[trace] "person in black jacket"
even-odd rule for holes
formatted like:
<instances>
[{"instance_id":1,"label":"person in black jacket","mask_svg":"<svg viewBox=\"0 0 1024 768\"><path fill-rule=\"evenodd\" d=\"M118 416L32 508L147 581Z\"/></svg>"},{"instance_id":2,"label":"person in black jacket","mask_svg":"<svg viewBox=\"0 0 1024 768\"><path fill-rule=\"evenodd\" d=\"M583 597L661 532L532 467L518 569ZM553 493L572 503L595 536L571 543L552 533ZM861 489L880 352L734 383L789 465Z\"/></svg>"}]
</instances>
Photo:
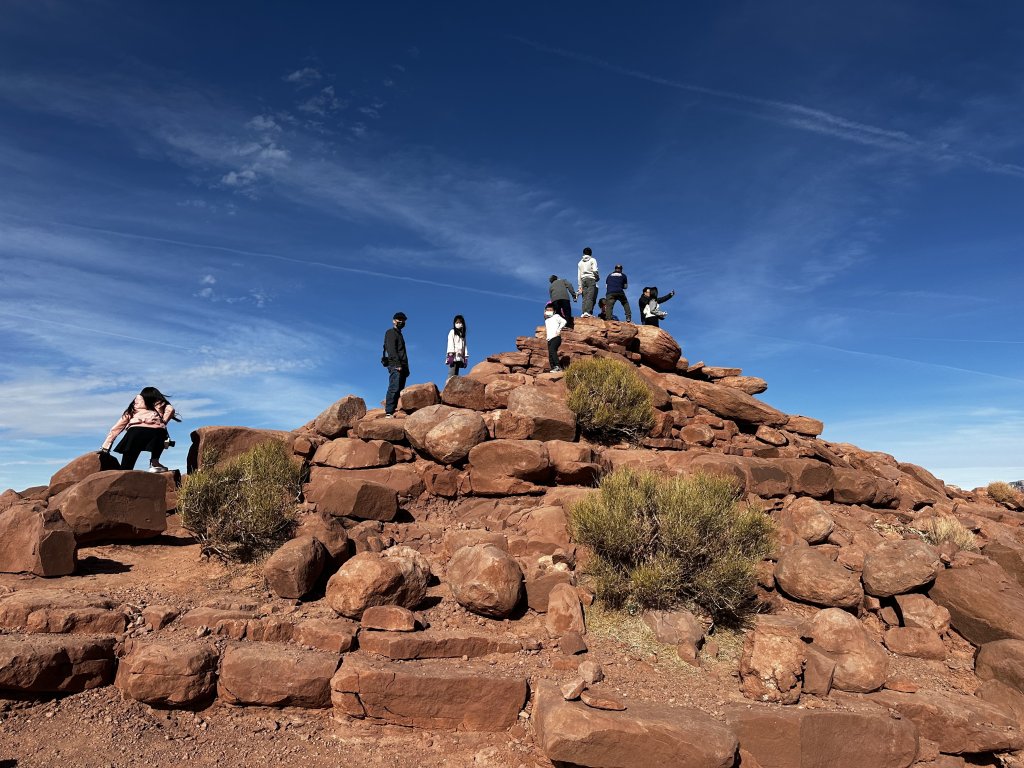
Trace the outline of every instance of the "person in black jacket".
<instances>
[{"instance_id":1,"label":"person in black jacket","mask_svg":"<svg viewBox=\"0 0 1024 768\"><path fill-rule=\"evenodd\" d=\"M660 304L669 300L675 295L674 289L664 296L659 296L657 287L645 287L639 301L639 305L643 324L658 327L660 326L660 320L664 318L667 313L660 309Z\"/></svg>"},{"instance_id":2,"label":"person in black jacket","mask_svg":"<svg viewBox=\"0 0 1024 768\"><path fill-rule=\"evenodd\" d=\"M385 403L385 417L392 417L397 407L399 395L404 388L409 374L409 367L406 346L402 332L408 317L402 312L396 312L393 317L393 328L386 331L384 339L384 354L382 362L386 362L389 373L389 383Z\"/></svg>"},{"instance_id":3,"label":"person in black jacket","mask_svg":"<svg viewBox=\"0 0 1024 768\"><path fill-rule=\"evenodd\" d=\"M632 322L631 309L625 294L628 284L628 279L624 272L621 264L616 264L613 271L606 278L606 319L612 318L616 301L621 302L627 322Z\"/></svg>"}]
</instances>

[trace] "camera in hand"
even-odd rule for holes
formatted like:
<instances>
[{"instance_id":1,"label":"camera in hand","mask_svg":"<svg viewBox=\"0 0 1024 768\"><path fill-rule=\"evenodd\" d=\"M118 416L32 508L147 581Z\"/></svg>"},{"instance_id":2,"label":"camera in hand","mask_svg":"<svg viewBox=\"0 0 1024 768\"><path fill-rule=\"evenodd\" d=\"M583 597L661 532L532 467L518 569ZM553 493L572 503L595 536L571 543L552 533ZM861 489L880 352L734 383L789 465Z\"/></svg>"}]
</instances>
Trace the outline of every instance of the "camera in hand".
<instances>
[{"instance_id":1,"label":"camera in hand","mask_svg":"<svg viewBox=\"0 0 1024 768\"><path fill-rule=\"evenodd\" d=\"M164 447L167 448L171 448L175 446L176 444L174 440L169 438L167 438L164 442Z\"/></svg>"}]
</instances>

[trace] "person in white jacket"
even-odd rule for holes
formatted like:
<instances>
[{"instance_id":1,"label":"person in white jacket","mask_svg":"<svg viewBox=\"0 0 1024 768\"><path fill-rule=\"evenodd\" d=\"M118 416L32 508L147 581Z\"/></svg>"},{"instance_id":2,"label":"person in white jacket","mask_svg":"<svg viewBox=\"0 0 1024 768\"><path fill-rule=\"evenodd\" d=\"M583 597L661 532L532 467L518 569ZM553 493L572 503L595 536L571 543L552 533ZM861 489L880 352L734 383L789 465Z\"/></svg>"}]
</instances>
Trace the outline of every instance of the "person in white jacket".
<instances>
[{"instance_id":1,"label":"person in white jacket","mask_svg":"<svg viewBox=\"0 0 1024 768\"><path fill-rule=\"evenodd\" d=\"M591 247L585 247L581 259L578 263L578 291L583 298L582 317L591 317L597 298L597 282L599 278L598 264L592 255Z\"/></svg>"},{"instance_id":2,"label":"person in white jacket","mask_svg":"<svg viewBox=\"0 0 1024 768\"><path fill-rule=\"evenodd\" d=\"M562 370L558 356L558 350L561 344L561 331L566 325L566 321L559 315L555 313L553 307L549 304L545 309L545 333L547 341L550 368L550 372L560 372Z\"/></svg>"},{"instance_id":3,"label":"person in white jacket","mask_svg":"<svg viewBox=\"0 0 1024 768\"><path fill-rule=\"evenodd\" d=\"M453 320L453 326L448 335L446 363L449 370L448 379L458 375L460 368L465 368L468 360L468 351L466 337L466 324L462 315L456 315Z\"/></svg>"}]
</instances>

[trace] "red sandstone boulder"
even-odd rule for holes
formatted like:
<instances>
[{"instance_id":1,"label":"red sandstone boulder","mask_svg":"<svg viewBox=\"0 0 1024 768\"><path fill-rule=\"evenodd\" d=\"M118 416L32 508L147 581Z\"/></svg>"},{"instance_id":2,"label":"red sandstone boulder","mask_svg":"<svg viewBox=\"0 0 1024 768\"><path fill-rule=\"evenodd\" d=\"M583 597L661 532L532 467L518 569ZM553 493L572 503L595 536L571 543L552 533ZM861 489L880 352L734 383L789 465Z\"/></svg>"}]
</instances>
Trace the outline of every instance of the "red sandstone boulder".
<instances>
[{"instance_id":1,"label":"red sandstone boulder","mask_svg":"<svg viewBox=\"0 0 1024 768\"><path fill-rule=\"evenodd\" d=\"M940 572L928 593L931 599L949 611L953 628L973 644L979 646L996 640L1007 639L1024 640L1024 588L996 564L986 560L966 567L949 568Z\"/></svg>"},{"instance_id":2,"label":"red sandstone boulder","mask_svg":"<svg viewBox=\"0 0 1024 768\"><path fill-rule=\"evenodd\" d=\"M469 454L472 448L486 440L488 436L487 428L482 417L474 411L460 410L453 413L430 429L424 439L424 448L429 455L440 463L450 465L463 461Z\"/></svg>"},{"instance_id":3,"label":"red sandstone boulder","mask_svg":"<svg viewBox=\"0 0 1024 768\"><path fill-rule=\"evenodd\" d=\"M368 415L359 421L353 431L356 436L365 440L380 440L387 441L393 444L405 442L404 419L387 418L383 417L383 411L377 411Z\"/></svg>"},{"instance_id":4,"label":"red sandstone boulder","mask_svg":"<svg viewBox=\"0 0 1024 768\"><path fill-rule=\"evenodd\" d=\"M937 743L941 752L948 754L964 754L1016 750L1024 747L1024 738L1014 718L1007 712L974 696L933 691L909 693L886 690L871 694L871 700L899 714L916 725L921 736Z\"/></svg>"},{"instance_id":5,"label":"red sandstone boulder","mask_svg":"<svg viewBox=\"0 0 1024 768\"><path fill-rule=\"evenodd\" d=\"M104 454L93 450L76 458L59 470L51 477L46 495L51 497L57 494L89 476L101 471L120 469L119 461L112 455L108 453Z\"/></svg>"},{"instance_id":6,"label":"red sandstone boulder","mask_svg":"<svg viewBox=\"0 0 1024 768\"><path fill-rule=\"evenodd\" d=\"M351 517L356 519L390 521L394 519L398 512L398 496L396 491L382 484L366 480L328 468L314 468L306 488L306 498L317 504L318 509L324 513L338 517Z\"/></svg>"},{"instance_id":7,"label":"red sandstone boulder","mask_svg":"<svg viewBox=\"0 0 1024 768\"><path fill-rule=\"evenodd\" d=\"M669 333L655 326L638 325L636 329L641 361L646 365L659 371L674 371L681 356L681 348Z\"/></svg>"},{"instance_id":8,"label":"red sandstone boulder","mask_svg":"<svg viewBox=\"0 0 1024 768\"><path fill-rule=\"evenodd\" d=\"M706 629L705 625L692 613L681 609L669 611L654 610L644 612L641 619L651 630L658 642L667 645L685 645L699 648L702 643Z\"/></svg>"},{"instance_id":9,"label":"red sandstone boulder","mask_svg":"<svg viewBox=\"0 0 1024 768\"><path fill-rule=\"evenodd\" d=\"M918 540L888 541L869 551L864 558L862 577L865 593L880 597L886 597L905 593L931 583L943 566L936 550L928 544Z\"/></svg>"},{"instance_id":10,"label":"red sandstone boulder","mask_svg":"<svg viewBox=\"0 0 1024 768\"><path fill-rule=\"evenodd\" d=\"M719 416L734 421L750 424L764 424L775 427L786 426L789 417L785 414L738 389L718 385L693 379L675 377L669 385L668 390L674 394L684 396Z\"/></svg>"},{"instance_id":11,"label":"red sandstone boulder","mask_svg":"<svg viewBox=\"0 0 1024 768\"><path fill-rule=\"evenodd\" d=\"M739 738L741 756L745 752L767 768L907 768L915 763L918 753L918 735L915 725L906 719L896 719L881 711L834 711L798 708L757 707L730 711L727 719ZM745 756L742 765L746 768L747 760Z\"/></svg>"},{"instance_id":12,"label":"red sandstone boulder","mask_svg":"<svg viewBox=\"0 0 1024 768\"><path fill-rule=\"evenodd\" d=\"M582 635L586 630L583 608L576 589L568 584L558 584L549 591L545 627L551 637L560 637L570 632L576 632Z\"/></svg>"},{"instance_id":13,"label":"red sandstone boulder","mask_svg":"<svg viewBox=\"0 0 1024 768\"><path fill-rule=\"evenodd\" d=\"M801 675L807 653L805 645L801 639L803 620L787 616L758 615L756 619L754 630L746 634L740 662L741 690L745 696L757 701L793 704L798 703L801 693Z\"/></svg>"},{"instance_id":14,"label":"red sandstone boulder","mask_svg":"<svg viewBox=\"0 0 1024 768\"><path fill-rule=\"evenodd\" d=\"M297 538L293 538L277 549L266 561L263 568L263 574L270 588L277 596L290 599L299 599L311 592L323 572L329 557L327 550L321 542L311 536L305 536Z\"/></svg>"},{"instance_id":15,"label":"red sandstone boulder","mask_svg":"<svg viewBox=\"0 0 1024 768\"><path fill-rule=\"evenodd\" d=\"M0 513L0 572L13 573L30 573L38 576L53 577L68 575L74 572L76 560L77 544L74 534L58 510L47 510L41 502L18 502Z\"/></svg>"},{"instance_id":16,"label":"red sandstone boulder","mask_svg":"<svg viewBox=\"0 0 1024 768\"><path fill-rule=\"evenodd\" d=\"M426 436L433 428L459 410L447 405L434 404L423 407L417 410L403 421L406 437L409 443L418 450L426 452Z\"/></svg>"},{"instance_id":17,"label":"red sandstone boulder","mask_svg":"<svg viewBox=\"0 0 1024 768\"><path fill-rule=\"evenodd\" d=\"M366 630L393 632L412 632L416 630L416 618L414 613L408 609L397 605L380 605L368 607L364 610L360 622L361 629Z\"/></svg>"},{"instance_id":18,"label":"red sandstone boulder","mask_svg":"<svg viewBox=\"0 0 1024 768\"><path fill-rule=\"evenodd\" d=\"M623 711L608 711L589 707L579 702L565 701L556 684L544 680L538 687L532 720L537 734L537 743L550 760L559 765L588 766L596 768L647 768L651 766L677 766L681 768L731 768L735 763L738 742L731 730L695 709L671 708L629 701Z\"/></svg>"},{"instance_id":19,"label":"red sandstone boulder","mask_svg":"<svg viewBox=\"0 0 1024 768\"><path fill-rule=\"evenodd\" d=\"M117 633L124 630L125 618L123 612L115 610L118 604L106 597L86 595L74 591L58 589L21 589L0 597L0 629L11 631L60 631L96 634ZM63 625L59 629L53 630L41 627L50 626L56 623ZM98 618L104 614L111 614L112 619Z\"/></svg>"},{"instance_id":20,"label":"red sandstone boulder","mask_svg":"<svg viewBox=\"0 0 1024 768\"><path fill-rule=\"evenodd\" d=\"M326 592L327 602L335 612L350 618L359 618L365 609L374 605L398 605L408 608L414 608L424 599L431 574L429 565L422 555L409 547L393 547L382 553L363 552L347 561L329 580Z\"/></svg>"},{"instance_id":21,"label":"red sandstone boulder","mask_svg":"<svg viewBox=\"0 0 1024 768\"><path fill-rule=\"evenodd\" d=\"M880 645L873 641L859 621L850 614L837 608L829 608L818 613L811 621L807 631L815 649L835 660L836 664L832 685L839 690L864 693L876 690L884 684L888 670L888 657Z\"/></svg>"},{"instance_id":22,"label":"red sandstone boulder","mask_svg":"<svg viewBox=\"0 0 1024 768\"><path fill-rule=\"evenodd\" d=\"M430 629L417 632L372 632L360 633L359 644L362 651L390 658L395 660L476 658L496 653L504 654L517 653L523 649L522 643L517 640L495 637L493 631L487 634Z\"/></svg>"},{"instance_id":23,"label":"red sandstone boulder","mask_svg":"<svg viewBox=\"0 0 1024 768\"><path fill-rule=\"evenodd\" d=\"M1024 546L1011 540L1001 540L988 543L983 549L983 554L996 563L1009 575L1019 583L1024 585Z\"/></svg>"},{"instance_id":24,"label":"red sandstone boulder","mask_svg":"<svg viewBox=\"0 0 1024 768\"><path fill-rule=\"evenodd\" d=\"M486 384L477 379L460 376L456 376L448 379L440 396L442 402L451 406L479 411L484 411L489 409L486 393Z\"/></svg>"},{"instance_id":25,"label":"red sandstone boulder","mask_svg":"<svg viewBox=\"0 0 1024 768\"><path fill-rule=\"evenodd\" d=\"M788 595L796 599L823 606L857 607L863 599L863 592L858 574L846 569L812 547L800 546L790 546L785 549L779 558L775 570L775 579L780 588Z\"/></svg>"},{"instance_id":26,"label":"red sandstone boulder","mask_svg":"<svg viewBox=\"0 0 1024 768\"><path fill-rule=\"evenodd\" d=\"M473 446L469 454L469 462L471 471L482 474L513 477L533 482L547 482L551 471L548 454L544 443L534 440L493 440Z\"/></svg>"},{"instance_id":27,"label":"red sandstone boulder","mask_svg":"<svg viewBox=\"0 0 1024 768\"><path fill-rule=\"evenodd\" d=\"M408 413L438 404L440 400L439 392L435 384L431 382L407 386L401 393L398 405L399 409Z\"/></svg>"},{"instance_id":28,"label":"red sandstone boulder","mask_svg":"<svg viewBox=\"0 0 1024 768\"><path fill-rule=\"evenodd\" d=\"M347 619L307 619L296 626L293 638L298 644L334 653L345 653L353 648L359 625Z\"/></svg>"},{"instance_id":29,"label":"red sandstone boulder","mask_svg":"<svg viewBox=\"0 0 1024 768\"><path fill-rule=\"evenodd\" d=\"M150 641L143 643L135 641L130 650L119 662L115 685L125 698L160 707L187 708L201 705L214 697L216 670L219 655L215 647L208 643L175 644L164 641Z\"/></svg>"},{"instance_id":30,"label":"red sandstone boulder","mask_svg":"<svg viewBox=\"0 0 1024 768\"><path fill-rule=\"evenodd\" d=\"M448 668L426 663L375 663L349 656L331 680L332 702L336 712L356 718L368 718L391 724L440 730L485 731L505 730L515 724L527 698L527 681L521 677L512 678L496 675L491 667L468 667Z\"/></svg>"},{"instance_id":31,"label":"red sandstone boulder","mask_svg":"<svg viewBox=\"0 0 1024 768\"><path fill-rule=\"evenodd\" d=\"M767 382L763 379L758 377L737 375L724 378L717 381L716 384L741 390L750 395L754 395L762 393L766 391L768 387Z\"/></svg>"},{"instance_id":32,"label":"red sandstone boulder","mask_svg":"<svg viewBox=\"0 0 1024 768\"><path fill-rule=\"evenodd\" d=\"M832 498L834 502L841 504L865 504L878 507L888 507L896 503L898 498L895 482L859 470L841 467L833 467L833 485Z\"/></svg>"},{"instance_id":33,"label":"red sandstone boulder","mask_svg":"<svg viewBox=\"0 0 1024 768\"><path fill-rule=\"evenodd\" d=\"M0 635L0 690L18 694L71 693L109 685L114 677L115 666L114 653L115 639L57 635Z\"/></svg>"},{"instance_id":34,"label":"red sandstone boulder","mask_svg":"<svg viewBox=\"0 0 1024 768\"><path fill-rule=\"evenodd\" d=\"M911 593L895 596L903 626L911 628L918 628L929 629L941 634L948 633L950 626L950 614L947 609L937 604L925 595L917 593Z\"/></svg>"},{"instance_id":35,"label":"red sandstone boulder","mask_svg":"<svg viewBox=\"0 0 1024 768\"><path fill-rule=\"evenodd\" d=\"M464 546L455 553L448 564L446 579L456 600L468 610L493 618L505 618L515 609L522 593L523 583L523 574L518 563L506 552L492 545Z\"/></svg>"},{"instance_id":36,"label":"red sandstone boulder","mask_svg":"<svg viewBox=\"0 0 1024 768\"><path fill-rule=\"evenodd\" d=\"M154 537L166 530L166 480L159 474L137 471L103 471L90 476L66 491L60 504L60 511L79 544L145 539Z\"/></svg>"},{"instance_id":37,"label":"red sandstone boulder","mask_svg":"<svg viewBox=\"0 0 1024 768\"><path fill-rule=\"evenodd\" d=\"M272 441L276 441L286 446L290 454L296 437L293 433L277 430L269 430L230 426L205 426L190 433L192 442L188 452L187 465L189 473L201 468L222 466L241 454L260 444Z\"/></svg>"},{"instance_id":38,"label":"red sandstone boulder","mask_svg":"<svg viewBox=\"0 0 1024 768\"><path fill-rule=\"evenodd\" d=\"M366 441L352 438L338 438L325 443L317 449L312 459L312 463L341 469L361 469L386 466L395 463L395 448L391 443L379 440Z\"/></svg>"},{"instance_id":39,"label":"red sandstone boulder","mask_svg":"<svg viewBox=\"0 0 1024 768\"><path fill-rule=\"evenodd\" d=\"M885 631L884 644L889 650L898 655L942 661L946 656L946 650L938 633L931 629L902 627L893 627Z\"/></svg>"},{"instance_id":40,"label":"red sandstone boulder","mask_svg":"<svg viewBox=\"0 0 1024 768\"><path fill-rule=\"evenodd\" d=\"M340 399L327 408L312 421L312 431L329 439L333 439L342 436L355 426L357 422L367 414L365 403L361 398L350 395Z\"/></svg>"},{"instance_id":41,"label":"red sandstone boulder","mask_svg":"<svg viewBox=\"0 0 1024 768\"><path fill-rule=\"evenodd\" d=\"M539 387L523 386L511 392L508 399L508 409L511 414L532 420L533 427L529 435L530 439L541 441L557 440L574 441L576 436L576 421L575 416L562 399L548 395Z\"/></svg>"},{"instance_id":42,"label":"red sandstone boulder","mask_svg":"<svg viewBox=\"0 0 1024 768\"><path fill-rule=\"evenodd\" d=\"M816 499L803 497L795 500L777 515L777 519L782 526L791 530L798 536L810 544L818 544L827 540L835 526L835 521L824 509Z\"/></svg>"},{"instance_id":43,"label":"red sandstone boulder","mask_svg":"<svg viewBox=\"0 0 1024 768\"><path fill-rule=\"evenodd\" d=\"M330 707L330 681L338 667L340 657L333 653L300 650L276 643L247 643L229 646L223 654L217 686L218 697L227 704L279 707L324 708Z\"/></svg>"},{"instance_id":44,"label":"red sandstone boulder","mask_svg":"<svg viewBox=\"0 0 1024 768\"><path fill-rule=\"evenodd\" d=\"M1013 688L1019 692L1024 693L1024 640L1007 639L986 643L979 648L975 660L975 673L980 680L997 680Z\"/></svg>"},{"instance_id":45,"label":"red sandstone boulder","mask_svg":"<svg viewBox=\"0 0 1024 768\"><path fill-rule=\"evenodd\" d=\"M804 416L796 415L790 415L786 425L786 429L801 435L812 437L820 435L823 431L824 427L823 423L819 420Z\"/></svg>"},{"instance_id":46,"label":"red sandstone boulder","mask_svg":"<svg viewBox=\"0 0 1024 768\"><path fill-rule=\"evenodd\" d=\"M528 382L528 377L522 374L512 374L496 378L485 383L485 402L487 409L502 409L507 408L509 395L515 390Z\"/></svg>"},{"instance_id":47,"label":"red sandstone boulder","mask_svg":"<svg viewBox=\"0 0 1024 768\"><path fill-rule=\"evenodd\" d=\"M303 515L300 520L295 532L295 538L312 537L319 541L326 550L331 564L336 567L341 565L351 554L352 546L347 532L341 520L325 513L319 512Z\"/></svg>"}]
</instances>

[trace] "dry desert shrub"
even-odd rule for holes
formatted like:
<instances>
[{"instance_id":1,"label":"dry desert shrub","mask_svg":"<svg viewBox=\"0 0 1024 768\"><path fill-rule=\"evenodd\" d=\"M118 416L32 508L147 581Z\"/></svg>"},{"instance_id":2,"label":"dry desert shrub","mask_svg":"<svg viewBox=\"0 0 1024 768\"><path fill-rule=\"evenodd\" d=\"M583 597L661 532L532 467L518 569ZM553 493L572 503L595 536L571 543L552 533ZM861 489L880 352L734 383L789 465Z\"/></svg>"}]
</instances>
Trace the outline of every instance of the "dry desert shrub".
<instances>
[{"instance_id":1,"label":"dry desert shrub","mask_svg":"<svg viewBox=\"0 0 1024 768\"><path fill-rule=\"evenodd\" d=\"M951 541L958 550L974 551L978 550L974 534L954 517L947 515L938 515L928 519L922 527L920 532L927 542L935 546Z\"/></svg>"},{"instance_id":2,"label":"dry desert shrub","mask_svg":"<svg viewBox=\"0 0 1024 768\"><path fill-rule=\"evenodd\" d=\"M636 441L648 433L654 424L654 412L649 388L633 366L620 360L596 357L574 361L565 374L565 382L568 392L568 405L576 415L581 431L592 437L600 439L619 439L624 437Z\"/></svg>"},{"instance_id":3,"label":"dry desert shrub","mask_svg":"<svg viewBox=\"0 0 1024 768\"><path fill-rule=\"evenodd\" d=\"M248 561L275 548L288 538L295 524L294 502L300 487L301 467L294 462L285 447L276 440L255 446L219 468L204 460L204 468L187 475L183 482L179 498L179 510L183 526L195 534L201 543L203 553L231 560Z\"/></svg>"},{"instance_id":4,"label":"dry desert shrub","mask_svg":"<svg viewBox=\"0 0 1024 768\"><path fill-rule=\"evenodd\" d=\"M1008 483L1000 481L989 483L986 488L986 492L991 499L999 503L1007 504L1015 507L1020 505L1022 500L1022 494Z\"/></svg>"},{"instance_id":5,"label":"dry desert shrub","mask_svg":"<svg viewBox=\"0 0 1024 768\"><path fill-rule=\"evenodd\" d=\"M759 507L742 502L734 479L700 472L690 476L664 478L655 474L623 469L604 476L598 489L571 508L570 529L575 540L590 547L595 555L587 569L597 595L610 607L637 611L648 608L668 608L688 601L708 612L716 621L734 621L752 606L756 565L771 551L776 537L772 521Z\"/></svg>"}]
</instances>

